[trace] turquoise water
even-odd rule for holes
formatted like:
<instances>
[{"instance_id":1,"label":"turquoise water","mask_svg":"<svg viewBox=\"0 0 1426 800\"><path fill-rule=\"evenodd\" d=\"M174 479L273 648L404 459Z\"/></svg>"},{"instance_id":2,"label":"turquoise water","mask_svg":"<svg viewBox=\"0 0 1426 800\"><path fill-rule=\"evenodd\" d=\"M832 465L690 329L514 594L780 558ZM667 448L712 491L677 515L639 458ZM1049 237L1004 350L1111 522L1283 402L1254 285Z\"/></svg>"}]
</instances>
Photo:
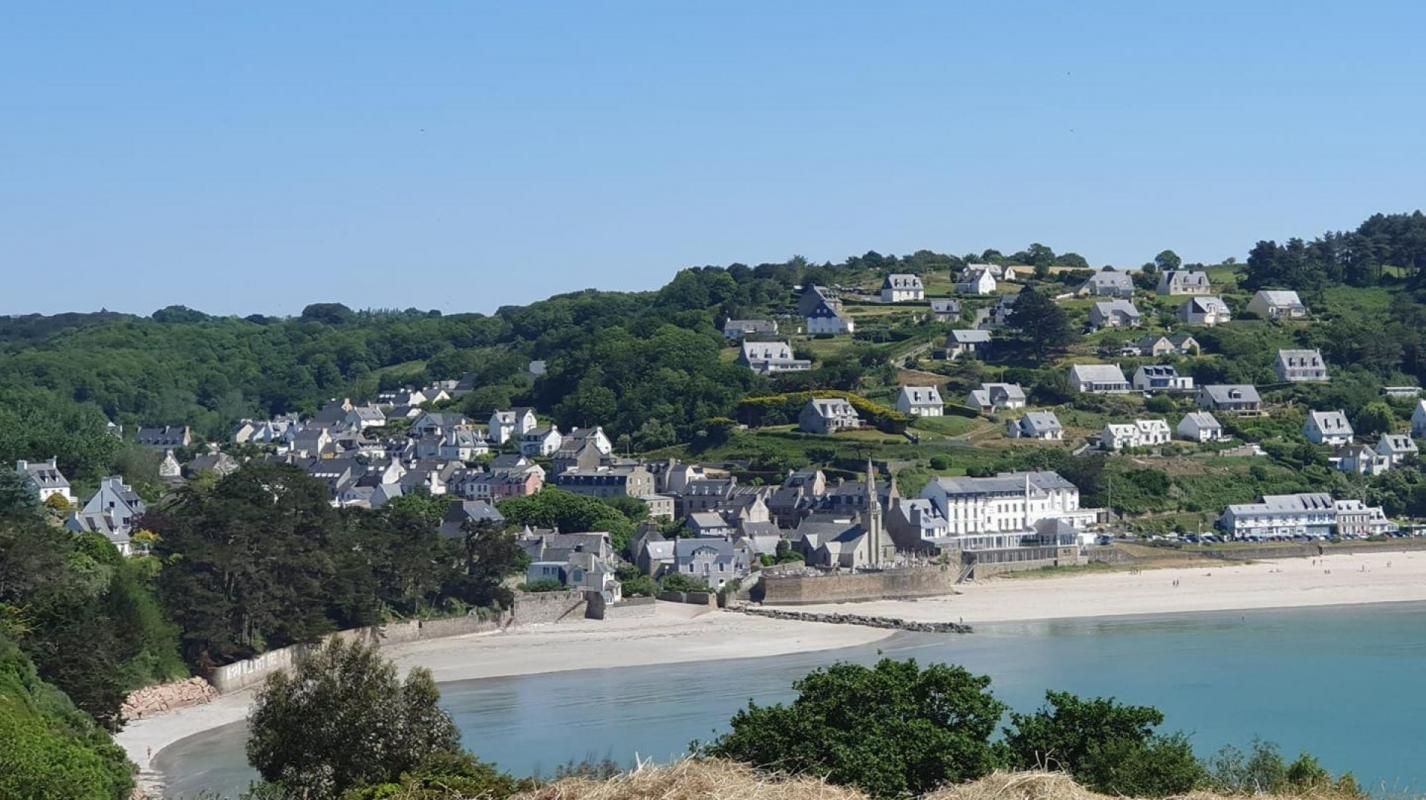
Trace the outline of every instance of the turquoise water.
<instances>
[{"instance_id":1,"label":"turquoise water","mask_svg":"<svg viewBox=\"0 0 1426 800\"><path fill-rule=\"evenodd\" d=\"M666 759L680 755L691 740L712 738L750 697L762 703L788 699L791 682L816 666L842 659L866 664L884 654L958 664L993 677L993 691L1017 710L1034 709L1048 687L1157 706L1167 715L1166 729L1185 730L1203 755L1230 743L1245 746L1255 735L1279 743L1287 755L1310 750L1332 771L1351 770L1372 789L1426 791L1426 689L1426 604L1387 605L1065 621L984 627L971 636L899 635L874 646L791 656L574 672L442 684L443 705L454 715L467 749L516 773L550 775L560 763L592 757L631 762L634 757ZM254 777L243 760L244 727L239 724L200 734L164 749L155 760L169 782L169 797L190 796L204 789L234 795Z\"/></svg>"}]
</instances>

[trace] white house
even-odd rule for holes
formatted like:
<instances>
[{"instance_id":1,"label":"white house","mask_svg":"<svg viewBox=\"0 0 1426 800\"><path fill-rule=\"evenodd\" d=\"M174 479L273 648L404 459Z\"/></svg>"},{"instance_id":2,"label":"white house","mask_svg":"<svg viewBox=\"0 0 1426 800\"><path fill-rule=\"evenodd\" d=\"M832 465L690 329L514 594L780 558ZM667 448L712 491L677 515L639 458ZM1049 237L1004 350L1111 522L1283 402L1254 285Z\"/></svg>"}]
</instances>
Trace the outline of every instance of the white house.
<instances>
[{"instance_id":1,"label":"white house","mask_svg":"<svg viewBox=\"0 0 1426 800\"><path fill-rule=\"evenodd\" d=\"M1375 448L1376 452L1389 460L1392 467L1399 466L1409 458L1417 456L1419 451L1417 446L1410 436L1402 434L1384 434L1378 442Z\"/></svg>"},{"instance_id":2,"label":"white house","mask_svg":"<svg viewBox=\"0 0 1426 800\"><path fill-rule=\"evenodd\" d=\"M896 303L921 301L925 299L924 285L919 275L894 273L886 275L880 291L882 303Z\"/></svg>"},{"instance_id":3,"label":"white house","mask_svg":"<svg viewBox=\"0 0 1426 800\"><path fill-rule=\"evenodd\" d=\"M1354 431L1344 411L1315 411L1310 411L1302 431L1307 439L1315 444L1338 446L1353 443Z\"/></svg>"},{"instance_id":4,"label":"white house","mask_svg":"<svg viewBox=\"0 0 1426 800\"><path fill-rule=\"evenodd\" d=\"M950 298L938 298L930 300L931 313L938 322L953 322L959 320L963 307L960 299Z\"/></svg>"},{"instance_id":5,"label":"white house","mask_svg":"<svg viewBox=\"0 0 1426 800\"><path fill-rule=\"evenodd\" d=\"M984 358L989 348L991 340L991 331L976 329L958 329L952 331L947 337L947 360L955 360L964 354Z\"/></svg>"},{"instance_id":6,"label":"white house","mask_svg":"<svg viewBox=\"0 0 1426 800\"><path fill-rule=\"evenodd\" d=\"M983 413L992 414L1000 410L1012 410L1026 407L1026 397L1019 384L999 383L983 383L980 388L968 393L966 404L979 410Z\"/></svg>"},{"instance_id":7,"label":"white house","mask_svg":"<svg viewBox=\"0 0 1426 800\"><path fill-rule=\"evenodd\" d=\"M1183 392L1192 391L1194 387L1193 377L1179 375L1175 367L1168 365L1141 365L1136 371L1132 380L1132 384L1135 390L1143 392Z\"/></svg>"},{"instance_id":8,"label":"white house","mask_svg":"<svg viewBox=\"0 0 1426 800\"><path fill-rule=\"evenodd\" d=\"M900 389L896 402L896 408L903 413L915 416L932 417L941 417L944 412L944 402L936 386L904 386Z\"/></svg>"},{"instance_id":9,"label":"white house","mask_svg":"<svg viewBox=\"0 0 1426 800\"><path fill-rule=\"evenodd\" d=\"M799 414L799 430L806 433L831 434L844 430L852 430L861 426L862 422L854 407L848 400L840 398L812 398Z\"/></svg>"},{"instance_id":10,"label":"white house","mask_svg":"<svg viewBox=\"0 0 1426 800\"><path fill-rule=\"evenodd\" d=\"M1175 430L1180 438L1196 442L1224 441L1228 438L1222 426L1211 413L1200 411L1187 413Z\"/></svg>"},{"instance_id":11,"label":"white house","mask_svg":"<svg viewBox=\"0 0 1426 800\"><path fill-rule=\"evenodd\" d=\"M1328 382L1330 378L1324 361L1319 350L1293 349L1279 350L1274 369L1280 380L1287 382Z\"/></svg>"},{"instance_id":12,"label":"white house","mask_svg":"<svg viewBox=\"0 0 1426 800\"><path fill-rule=\"evenodd\" d=\"M1208 295L1211 291L1211 285L1207 273L1199 271L1166 271L1161 274L1157 289L1157 293L1164 296L1183 295Z\"/></svg>"},{"instance_id":13,"label":"white house","mask_svg":"<svg viewBox=\"0 0 1426 800\"><path fill-rule=\"evenodd\" d=\"M1371 447L1361 444L1352 444L1340 448L1335 452L1336 467L1339 471L1351 474L1370 476L1382 474L1390 470L1392 466L1391 459L1378 453Z\"/></svg>"},{"instance_id":14,"label":"white house","mask_svg":"<svg viewBox=\"0 0 1426 800\"><path fill-rule=\"evenodd\" d=\"M1213 296L1190 297L1178 310L1178 316L1180 320L1189 325L1198 325L1210 327L1226 323L1231 321L1231 311L1221 297Z\"/></svg>"},{"instance_id":15,"label":"white house","mask_svg":"<svg viewBox=\"0 0 1426 800\"><path fill-rule=\"evenodd\" d=\"M1246 306L1247 310L1264 319L1299 319L1307 317L1309 312L1295 291L1277 290L1261 290L1256 293Z\"/></svg>"},{"instance_id":16,"label":"white house","mask_svg":"<svg viewBox=\"0 0 1426 800\"><path fill-rule=\"evenodd\" d=\"M1115 393L1126 393L1130 391L1131 386L1118 365L1104 364L1076 364L1071 367L1069 381L1072 386L1077 392L1110 394Z\"/></svg>"},{"instance_id":17,"label":"white house","mask_svg":"<svg viewBox=\"0 0 1426 800\"><path fill-rule=\"evenodd\" d=\"M1168 443L1171 438L1171 430L1167 422L1161 419L1140 419L1130 423L1109 423L1101 435L1101 447L1106 450L1115 451L1128 448L1148 447Z\"/></svg>"},{"instance_id":18,"label":"white house","mask_svg":"<svg viewBox=\"0 0 1426 800\"><path fill-rule=\"evenodd\" d=\"M725 321L722 330L724 338L729 341L736 341L751 335L775 335L778 331L778 325L776 321L763 319L751 320L736 320L730 319Z\"/></svg>"},{"instance_id":19,"label":"white house","mask_svg":"<svg viewBox=\"0 0 1426 800\"><path fill-rule=\"evenodd\" d=\"M1200 385L1197 395L1197 403L1200 409L1232 413L1255 413L1261 410L1261 397L1254 386L1245 384Z\"/></svg>"},{"instance_id":20,"label":"white house","mask_svg":"<svg viewBox=\"0 0 1426 800\"><path fill-rule=\"evenodd\" d=\"M777 374L787 372L811 370L811 361L796 358L789 343L785 341L752 341L744 340L741 346L739 362L759 374Z\"/></svg>"},{"instance_id":21,"label":"white house","mask_svg":"<svg viewBox=\"0 0 1426 800\"><path fill-rule=\"evenodd\" d=\"M853 333L855 329L855 324L851 317L845 314L840 308L824 302L815 308L806 317L807 334L812 335L848 335Z\"/></svg>"},{"instance_id":22,"label":"white house","mask_svg":"<svg viewBox=\"0 0 1426 800\"><path fill-rule=\"evenodd\" d=\"M960 294L973 295L990 295L996 291L997 283L995 278L988 269L979 269L969 266L955 285L955 291Z\"/></svg>"},{"instance_id":23,"label":"white house","mask_svg":"<svg viewBox=\"0 0 1426 800\"><path fill-rule=\"evenodd\" d=\"M16 471L42 504L54 496L60 496L68 504L72 504L75 500L68 481L58 468L55 457L43 462L32 462L21 460L16 462Z\"/></svg>"},{"instance_id":24,"label":"white house","mask_svg":"<svg viewBox=\"0 0 1426 800\"><path fill-rule=\"evenodd\" d=\"M1118 327L1138 327L1142 322L1142 316L1131 300L1121 298L1104 301L1099 301L1094 304L1089 313L1089 324L1095 329Z\"/></svg>"},{"instance_id":25,"label":"white house","mask_svg":"<svg viewBox=\"0 0 1426 800\"><path fill-rule=\"evenodd\" d=\"M1417 438L1426 438L1426 400L1420 400L1413 412L1411 420L1412 426L1412 435Z\"/></svg>"},{"instance_id":26,"label":"white house","mask_svg":"<svg viewBox=\"0 0 1426 800\"><path fill-rule=\"evenodd\" d=\"M1200 350L1200 346L1196 339L1187 334L1180 333L1172 336L1150 335L1123 347L1121 353L1126 356L1141 356L1160 357L1172 355L1196 355Z\"/></svg>"},{"instance_id":27,"label":"white house","mask_svg":"<svg viewBox=\"0 0 1426 800\"><path fill-rule=\"evenodd\" d=\"M1237 538L1281 536L1308 536L1322 538L1329 537L1336 522L1336 508L1332 495L1325 493L1304 493L1288 495L1264 495L1259 503L1229 505L1218 525L1227 533Z\"/></svg>"},{"instance_id":28,"label":"white house","mask_svg":"<svg viewBox=\"0 0 1426 800\"><path fill-rule=\"evenodd\" d=\"M533 408L525 407L517 407L510 410L497 410L493 413L488 426L488 435L491 441L498 445L502 445L514 438L519 439L527 432L538 426L538 421Z\"/></svg>"},{"instance_id":29,"label":"white house","mask_svg":"<svg viewBox=\"0 0 1426 800\"><path fill-rule=\"evenodd\" d=\"M558 451L563 441L563 437L555 424L547 427L537 427L525 432L520 438L520 453L528 457L548 457Z\"/></svg>"},{"instance_id":30,"label":"white house","mask_svg":"<svg viewBox=\"0 0 1426 800\"><path fill-rule=\"evenodd\" d=\"M1007 422L1007 435L1011 438L1023 438L1053 441L1062 440L1064 435L1063 427L1055 414L1051 411L1030 411L1022 418Z\"/></svg>"},{"instance_id":31,"label":"white house","mask_svg":"<svg viewBox=\"0 0 1426 800\"><path fill-rule=\"evenodd\" d=\"M948 534L963 539L963 549L981 549L985 547L1011 547L1020 544L1022 535L1033 535L1036 525L1043 520L1063 520L1078 530L1095 523L1097 515L1092 509L1080 509L1078 488L1055 472L1030 472L1026 473L1000 473L992 477L943 477L932 480L922 491L921 497L930 501L947 521Z\"/></svg>"}]
</instances>

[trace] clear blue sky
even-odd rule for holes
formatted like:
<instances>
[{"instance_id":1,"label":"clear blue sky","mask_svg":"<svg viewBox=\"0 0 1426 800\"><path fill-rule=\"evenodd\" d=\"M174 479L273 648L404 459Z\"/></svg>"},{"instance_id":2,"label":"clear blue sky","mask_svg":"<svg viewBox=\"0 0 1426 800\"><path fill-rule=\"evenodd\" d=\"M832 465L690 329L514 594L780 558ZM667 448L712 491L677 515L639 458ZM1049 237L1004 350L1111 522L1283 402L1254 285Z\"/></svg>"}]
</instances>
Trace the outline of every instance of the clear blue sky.
<instances>
[{"instance_id":1,"label":"clear blue sky","mask_svg":"<svg viewBox=\"0 0 1426 800\"><path fill-rule=\"evenodd\" d=\"M7 3L0 14L0 313L100 309L143 312L178 303L215 313L294 313L310 302L483 311L580 288L654 288L688 265L780 260L794 254L834 260L865 251L1018 249L1034 241L1083 254L1094 264L1138 265L1168 246L1190 261L1245 255L1254 241L1353 227L1369 213L1422 207L1426 5L1418 3L1236 2L780 2L342 3Z\"/></svg>"}]
</instances>

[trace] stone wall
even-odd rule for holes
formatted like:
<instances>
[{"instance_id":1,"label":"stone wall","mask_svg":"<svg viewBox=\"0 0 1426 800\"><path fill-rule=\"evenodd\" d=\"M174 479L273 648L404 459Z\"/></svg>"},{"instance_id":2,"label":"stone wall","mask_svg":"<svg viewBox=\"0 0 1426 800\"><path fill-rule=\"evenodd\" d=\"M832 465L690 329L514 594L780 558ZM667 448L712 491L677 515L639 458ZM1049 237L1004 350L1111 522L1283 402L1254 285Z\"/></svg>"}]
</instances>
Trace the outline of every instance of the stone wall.
<instances>
[{"instance_id":1,"label":"stone wall","mask_svg":"<svg viewBox=\"0 0 1426 800\"><path fill-rule=\"evenodd\" d=\"M352 629L331 634L328 638L348 642L356 641L380 646L423 640L499 630L511 621L508 613L490 617L472 616L421 621L413 620L365 628ZM228 693L257 685L274 672L291 667L301 654L318 645L304 644L272 650L250 659L215 668L207 681L219 692Z\"/></svg>"},{"instance_id":2,"label":"stone wall","mask_svg":"<svg viewBox=\"0 0 1426 800\"><path fill-rule=\"evenodd\" d=\"M1002 574L1040 569L1048 567L1075 565L1083 563L1078 546L1060 547L1008 548L1001 550L973 551L962 554L966 558L974 557L973 568L968 565L968 578L974 580L982 580Z\"/></svg>"},{"instance_id":3,"label":"stone wall","mask_svg":"<svg viewBox=\"0 0 1426 800\"><path fill-rule=\"evenodd\" d=\"M859 573L841 573L822 575L806 575L762 576L762 598L753 598L765 605L795 605L914 598L951 594L959 571L951 567L934 566Z\"/></svg>"},{"instance_id":4,"label":"stone wall","mask_svg":"<svg viewBox=\"0 0 1426 800\"><path fill-rule=\"evenodd\" d=\"M585 617L587 606L586 594L581 591L561 591L532 593L520 592L515 593L513 624L540 624L581 619Z\"/></svg>"},{"instance_id":5,"label":"stone wall","mask_svg":"<svg viewBox=\"0 0 1426 800\"><path fill-rule=\"evenodd\" d=\"M634 598L627 598L618 603L607 605L604 610L604 619L646 618L654 616L657 609L657 600L652 597L638 597Z\"/></svg>"},{"instance_id":6,"label":"stone wall","mask_svg":"<svg viewBox=\"0 0 1426 800\"><path fill-rule=\"evenodd\" d=\"M658 593L657 599L661 601L713 607L717 607L717 597L715 593L698 591L692 592L667 591Z\"/></svg>"}]
</instances>

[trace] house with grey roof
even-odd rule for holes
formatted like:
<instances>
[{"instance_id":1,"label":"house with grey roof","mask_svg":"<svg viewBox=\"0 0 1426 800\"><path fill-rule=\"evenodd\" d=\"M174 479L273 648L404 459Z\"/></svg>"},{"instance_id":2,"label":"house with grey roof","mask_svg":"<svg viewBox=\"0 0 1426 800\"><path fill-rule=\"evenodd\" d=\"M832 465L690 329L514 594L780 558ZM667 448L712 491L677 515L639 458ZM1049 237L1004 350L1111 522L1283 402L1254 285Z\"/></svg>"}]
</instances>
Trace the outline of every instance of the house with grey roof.
<instances>
[{"instance_id":1,"label":"house with grey roof","mask_svg":"<svg viewBox=\"0 0 1426 800\"><path fill-rule=\"evenodd\" d=\"M897 410L913 416L930 417L941 417L944 412L944 403L937 386L902 386L898 394L896 405Z\"/></svg>"},{"instance_id":2,"label":"house with grey roof","mask_svg":"<svg viewBox=\"0 0 1426 800\"><path fill-rule=\"evenodd\" d=\"M1106 425L1100 439L1101 448L1108 451L1116 452L1121 450L1155 446L1168 443L1171 438L1171 431L1166 421L1162 419L1138 419L1130 423L1110 423Z\"/></svg>"},{"instance_id":3,"label":"house with grey roof","mask_svg":"<svg viewBox=\"0 0 1426 800\"><path fill-rule=\"evenodd\" d=\"M509 410L497 410L493 412L487 427L487 435L491 442L497 445L502 445L514 438L518 442L524 434L536 428L539 424L534 409L529 407L517 407Z\"/></svg>"},{"instance_id":4,"label":"house with grey roof","mask_svg":"<svg viewBox=\"0 0 1426 800\"><path fill-rule=\"evenodd\" d=\"M1080 508L1079 488L1053 471L1030 472L999 473L990 477L942 477L933 479L922 490L921 497L931 501L948 521L948 535L962 539L962 549L1017 547L1024 536L1033 535L1036 523L1043 519L1064 519L1077 530L1083 530L1097 522L1098 510Z\"/></svg>"},{"instance_id":5,"label":"house with grey roof","mask_svg":"<svg viewBox=\"0 0 1426 800\"><path fill-rule=\"evenodd\" d=\"M820 307L825 306L840 310L841 302L835 291L827 287L810 284L802 288L798 300L798 315L802 317L808 317Z\"/></svg>"},{"instance_id":6,"label":"house with grey roof","mask_svg":"<svg viewBox=\"0 0 1426 800\"><path fill-rule=\"evenodd\" d=\"M862 421L854 406L848 400L841 398L812 398L799 414L799 430L807 433L830 434L845 430L853 430L861 427Z\"/></svg>"},{"instance_id":7,"label":"house with grey roof","mask_svg":"<svg viewBox=\"0 0 1426 800\"><path fill-rule=\"evenodd\" d=\"M44 503L54 496L60 496L68 506L75 501L68 481L59 469L55 457L43 462L35 462L20 460L16 462L16 470L31 492L38 498L39 502Z\"/></svg>"},{"instance_id":8,"label":"house with grey roof","mask_svg":"<svg viewBox=\"0 0 1426 800\"><path fill-rule=\"evenodd\" d=\"M188 478L192 479L204 474L211 474L221 478L236 472L241 466L237 459L213 446L208 452L196 456L183 468Z\"/></svg>"},{"instance_id":9,"label":"house with grey roof","mask_svg":"<svg viewBox=\"0 0 1426 800\"><path fill-rule=\"evenodd\" d=\"M989 295L995 293L997 286L996 279L989 269L972 265L967 267L954 286L956 293L966 295Z\"/></svg>"},{"instance_id":10,"label":"house with grey roof","mask_svg":"<svg viewBox=\"0 0 1426 800\"><path fill-rule=\"evenodd\" d=\"M991 331L979 329L957 329L951 331L947 338L947 359L956 360L965 355L983 358L987 355L991 342Z\"/></svg>"},{"instance_id":11,"label":"house with grey roof","mask_svg":"<svg viewBox=\"0 0 1426 800\"><path fill-rule=\"evenodd\" d=\"M1003 383L982 383L980 387L968 393L965 404L986 414L993 414L1001 410L1012 410L1024 408L1026 404L1026 396L1019 384Z\"/></svg>"},{"instance_id":12,"label":"house with grey roof","mask_svg":"<svg viewBox=\"0 0 1426 800\"><path fill-rule=\"evenodd\" d=\"M635 563L641 572L656 579L675 568L675 545L677 540L668 540L660 534L654 532L652 536L647 537L640 543L635 556Z\"/></svg>"},{"instance_id":13,"label":"house with grey roof","mask_svg":"<svg viewBox=\"0 0 1426 800\"><path fill-rule=\"evenodd\" d=\"M1375 448L1376 452L1389 460L1390 464L1393 468L1399 466L1407 460L1418 456L1420 450L1409 435L1388 433L1381 436Z\"/></svg>"},{"instance_id":14,"label":"house with grey roof","mask_svg":"<svg viewBox=\"0 0 1426 800\"><path fill-rule=\"evenodd\" d=\"M1371 447L1363 444L1349 444L1336 449L1332 460L1339 471L1349 474L1372 476L1383 474L1392 468L1391 458L1380 454Z\"/></svg>"},{"instance_id":15,"label":"house with grey roof","mask_svg":"<svg viewBox=\"0 0 1426 800\"><path fill-rule=\"evenodd\" d=\"M136 439L138 445L160 450L185 448L192 444L191 429L187 426L164 426L160 427L140 427Z\"/></svg>"},{"instance_id":16,"label":"house with grey roof","mask_svg":"<svg viewBox=\"0 0 1426 800\"><path fill-rule=\"evenodd\" d=\"M1141 365L1136 371L1132 380L1134 390L1148 393L1167 392L1191 392L1194 387L1193 377L1189 376L1181 376L1173 365Z\"/></svg>"},{"instance_id":17,"label":"house with grey roof","mask_svg":"<svg viewBox=\"0 0 1426 800\"><path fill-rule=\"evenodd\" d=\"M1303 435L1314 444L1337 446L1353 443L1354 431L1344 411L1318 411L1314 410L1309 412L1307 419L1303 427Z\"/></svg>"},{"instance_id":18,"label":"house with grey roof","mask_svg":"<svg viewBox=\"0 0 1426 800\"><path fill-rule=\"evenodd\" d=\"M1336 521L1336 505L1329 493L1301 493L1286 495L1264 495L1258 503L1230 504L1218 522L1220 528L1235 538L1287 537L1304 536L1323 538L1330 536Z\"/></svg>"},{"instance_id":19,"label":"house with grey roof","mask_svg":"<svg viewBox=\"0 0 1426 800\"><path fill-rule=\"evenodd\" d=\"M1221 423L1211 414L1205 411L1196 411L1186 414L1177 427L1176 432L1179 437L1186 440L1202 443L1213 441L1221 441L1228 438Z\"/></svg>"},{"instance_id":20,"label":"house with grey roof","mask_svg":"<svg viewBox=\"0 0 1426 800\"><path fill-rule=\"evenodd\" d=\"M744 340L741 345L739 363L759 374L775 374L787 372L806 371L813 367L810 360L796 358L793 349L787 341L756 341Z\"/></svg>"},{"instance_id":21,"label":"house with grey roof","mask_svg":"<svg viewBox=\"0 0 1426 800\"><path fill-rule=\"evenodd\" d=\"M1206 272L1177 270L1162 272L1157 287L1157 294L1164 296L1185 295L1208 295L1211 291L1211 285Z\"/></svg>"},{"instance_id":22,"label":"house with grey roof","mask_svg":"<svg viewBox=\"0 0 1426 800\"><path fill-rule=\"evenodd\" d=\"M101 480L99 488L78 512L72 513L64 526L75 533L94 533L102 535L118 548L121 554L130 555L133 551L131 538L136 522L146 511L146 503L136 492L119 477L107 477Z\"/></svg>"},{"instance_id":23,"label":"house with grey roof","mask_svg":"<svg viewBox=\"0 0 1426 800\"><path fill-rule=\"evenodd\" d=\"M700 579L712 589L720 588L727 582L745 577L750 567L749 551L726 539L705 538L676 539L674 549L674 569L679 573L693 579Z\"/></svg>"},{"instance_id":24,"label":"house with grey roof","mask_svg":"<svg viewBox=\"0 0 1426 800\"><path fill-rule=\"evenodd\" d=\"M1319 350L1295 349L1280 349L1273 368L1281 381L1294 383L1311 382L1328 382L1330 379L1325 362Z\"/></svg>"},{"instance_id":25,"label":"house with grey roof","mask_svg":"<svg viewBox=\"0 0 1426 800\"><path fill-rule=\"evenodd\" d=\"M524 433L520 439L520 454L530 457L548 457L557 452L563 441L563 436L555 425L536 427Z\"/></svg>"},{"instance_id":26,"label":"house with grey roof","mask_svg":"<svg viewBox=\"0 0 1426 800\"><path fill-rule=\"evenodd\" d=\"M1255 413L1261 410L1261 397L1253 385L1231 385L1210 384L1199 386L1196 400L1198 407L1203 410L1227 413Z\"/></svg>"},{"instance_id":27,"label":"house with grey roof","mask_svg":"<svg viewBox=\"0 0 1426 800\"><path fill-rule=\"evenodd\" d=\"M1111 364L1075 364L1070 369L1069 382L1076 391L1083 393L1120 394L1129 392L1131 386L1119 366Z\"/></svg>"},{"instance_id":28,"label":"house with grey roof","mask_svg":"<svg viewBox=\"0 0 1426 800\"><path fill-rule=\"evenodd\" d=\"M1186 324L1210 327L1230 322L1232 318L1231 311L1227 305L1219 296L1196 296L1189 299L1177 310L1177 317Z\"/></svg>"},{"instance_id":29,"label":"house with grey roof","mask_svg":"<svg viewBox=\"0 0 1426 800\"><path fill-rule=\"evenodd\" d=\"M687 518L687 527L695 536L704 537L725 537L730 536L736 531L736 526L728 522L723 515L712 511L691 513Z\"/></svg>"},{"instance_id":30,"label":"house with grey roof","mask_svg":"<svg viewBox=\"0 0 1426 800\"><path fill-rule=\"evenodd\" d=\"M1103 300L1095 302L1089 313L1089 325L1096 330L1108 328L1139 327L1142 323L1142 315L1131 300L1120 298L1109 300Z\"/></svg>"},{"instance_id":31,"label":"house with grey roof","mask_svg":"<svg viewBox=\"0 0 1426 800\"><path fill-rule=\"evenodd\" d=\"M1131 274L1127 271L1107 269L1096 272L1087 279L1076 292L1077 295L1084 296L1130 298L1134 295L1135 288Z\"/></svg>"},{"instance_id":32,"label":"house with grey roof","mask_svg":"<svg viewBox=\"0 0 1426 800\"><path fill-rule=\"evenodd\" d=\"M806 332L810 335L849 335L855 332L855 324L853 319L842 310L840 303L834 306L825 303L816 307L805 316Z\"/></svg>"},{"instance_id":33,"label":"house with grey roof","mask_svg":"<svg viewBox=\"0 0 1426 800\"><path fill-rule=\"evenodd\" d=\"M751 336L767 336L776 335L778 331L778 325L775 320L761 319L735 320L730 319L725 321L722 330L724 338L728 341L736 341Z\"/></svg>"},{"instance_id":34,"label":"house with grey roof","mask_svg":"<svg viewBox=\"0 0 1426 800\"><path fill-rule=\"evenodd\" d=\"M1308 317L1309 310L1301 300L1297 292L1288 290L1259 290L1246 306L1247 311L1251 312L1264 319L1280 320L1285 319L1302 319Z\"/></svg>"},{"instance_id":35,"label":"house with grey roof","mask_svg":"<svg viewBox=\"0 0 1426 800\"><path fill-rule=\"evenodd\" d=\"M1053 411L1030 411L1017 420L1007 421L1007 435L1011 438L1021 438L1051 441L1063 440L1064 432L1062 425Z\"/></svg>"},{"instance_id":36,"label":"house with grey roof","mask_svg":"<svg viewBox=\"0 0 1426 800\"><path fill-rule=\"evenodd\" d=\"M937 322L953 322L960 319L963 307L961 301L955 298L935 298L930 300L930 307L932 315Z\"/></svg>"},{"instance_id":37,"label":"house with grey roof","mask_svg":"<svg viewBox=\"0 0 1426 800\"><path fill-rule=\"evenodd\" d=\"M440 535L449 538L464 537L467 523L474 525L485 523L503 526L506 518L489 502L484 500L463 500L450 505L438 528Z\"/></svg>"},{"instance_id":38,"label":"house with grey roof","mask_svg":"<svg viewBox=\"0 0 1426 800\"><path fill-rule=\"evenodd\" d=\"M880 296L883 303L918 302L924 300L924 285L920 276L912 274L898 273L894 273L886 275L880 290Z\"/></svg>"}]
</instances>

